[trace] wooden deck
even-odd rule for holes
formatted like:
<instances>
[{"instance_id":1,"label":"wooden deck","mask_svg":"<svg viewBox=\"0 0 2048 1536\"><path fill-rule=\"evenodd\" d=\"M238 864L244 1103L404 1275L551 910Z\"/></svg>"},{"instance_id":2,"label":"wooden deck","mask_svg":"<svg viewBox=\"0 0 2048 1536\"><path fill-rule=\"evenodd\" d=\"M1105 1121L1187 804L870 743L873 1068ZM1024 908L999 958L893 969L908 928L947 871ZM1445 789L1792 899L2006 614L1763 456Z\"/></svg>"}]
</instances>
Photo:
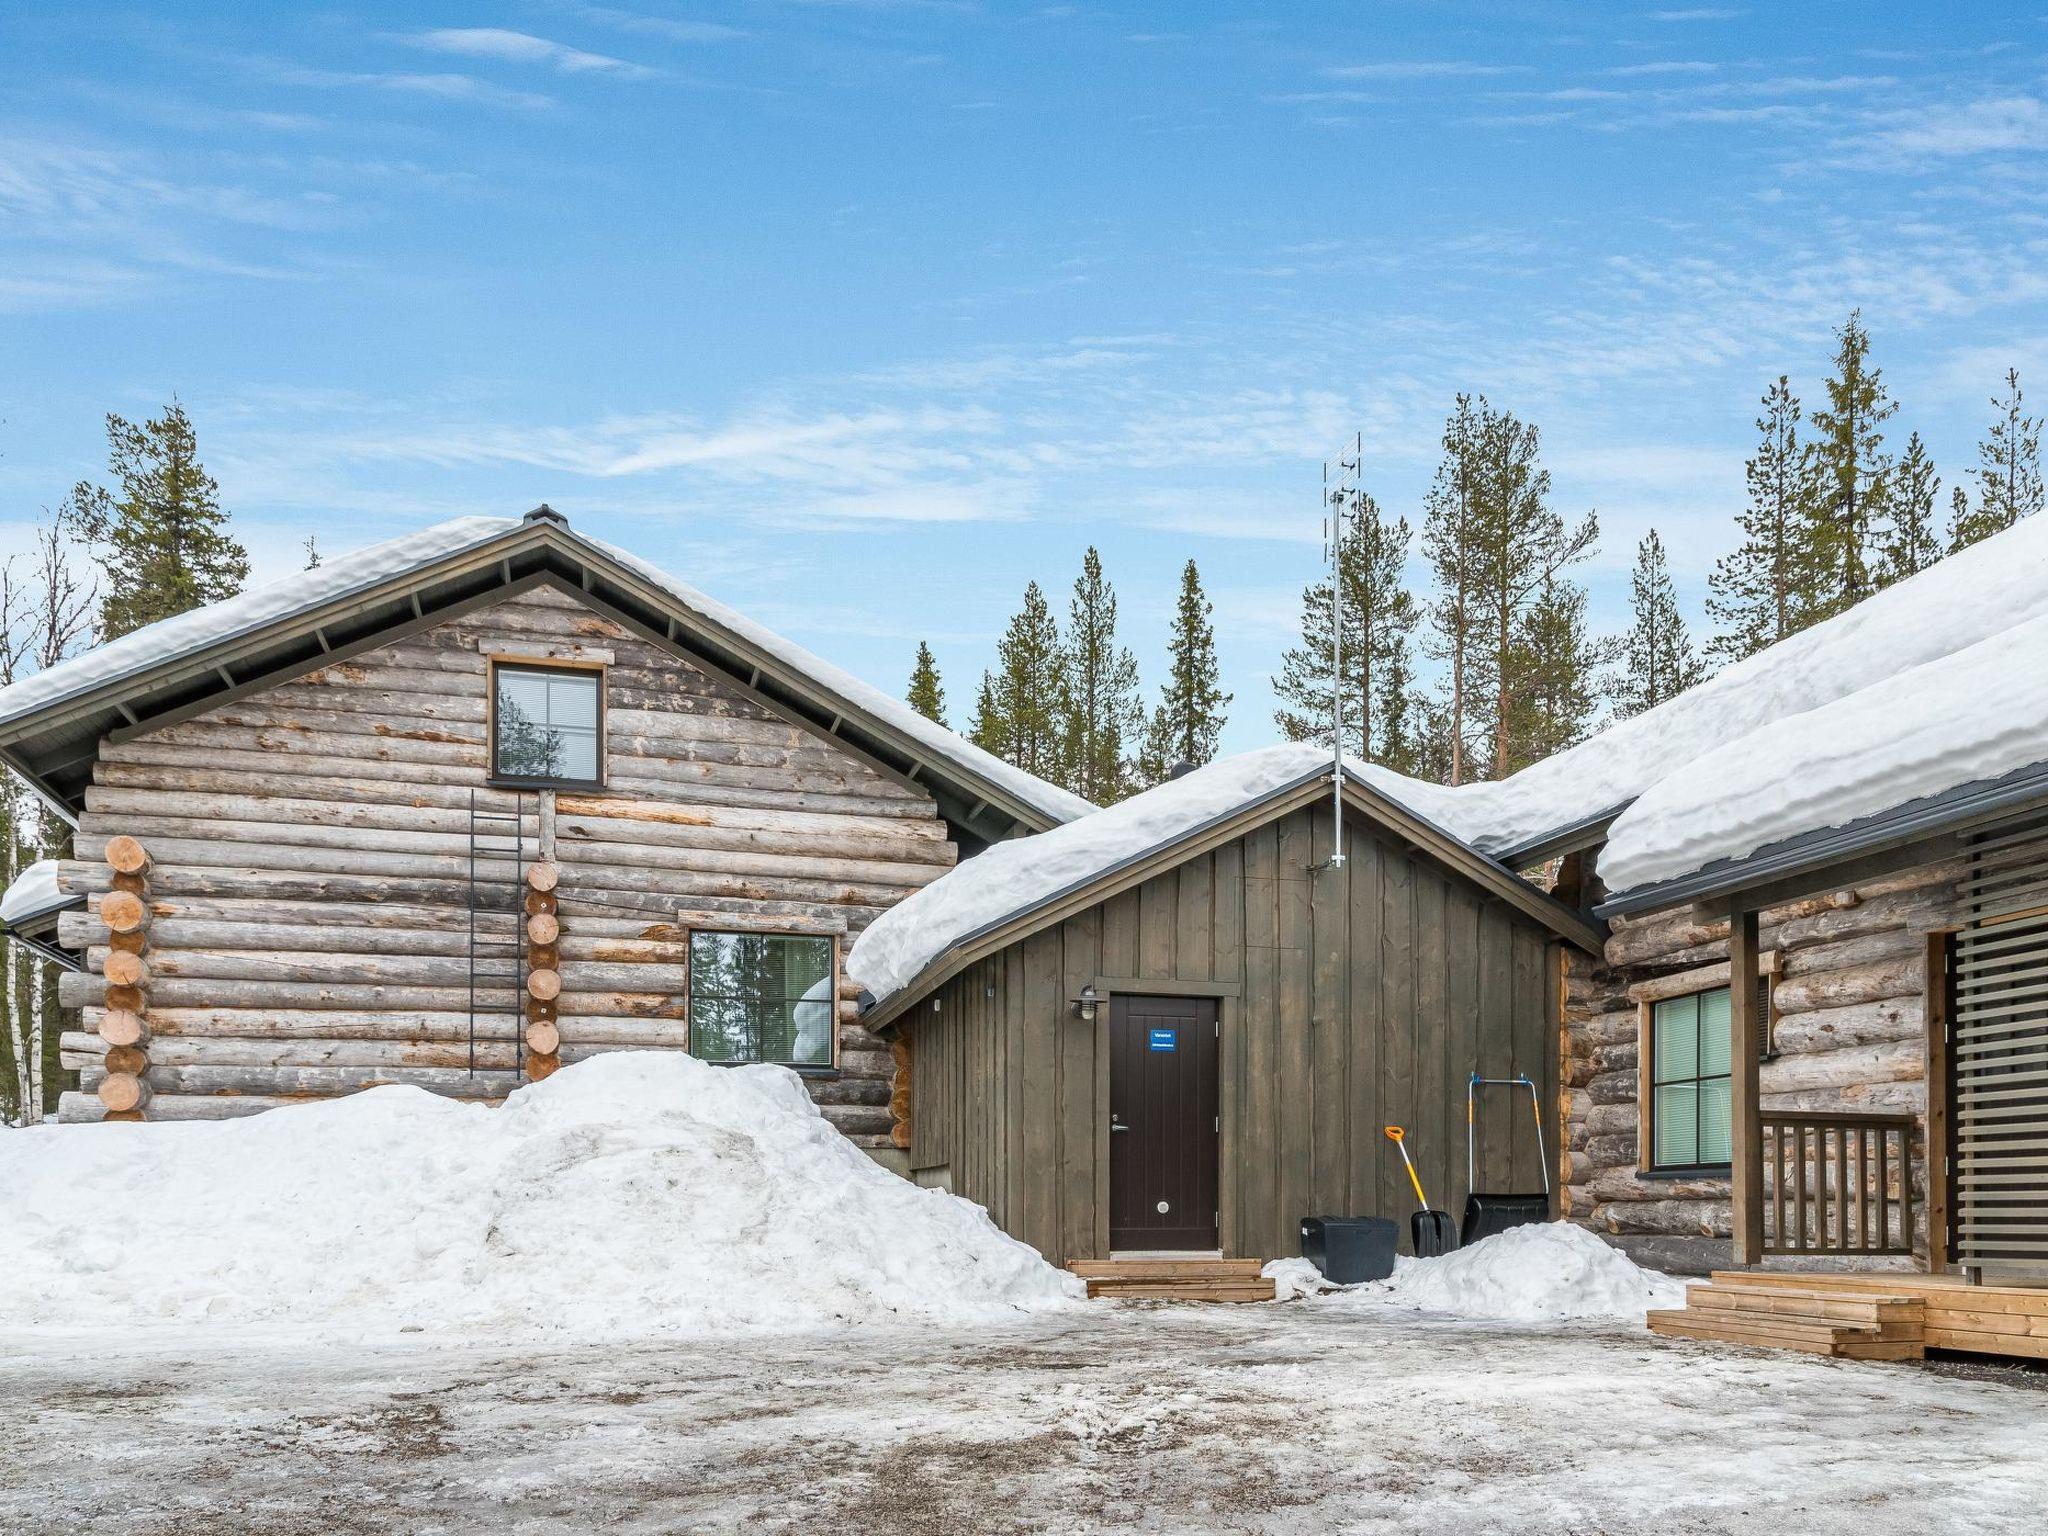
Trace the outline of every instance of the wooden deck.
<instances>
[{"instance_id":1,"label":"wooden deck","mask_svg":"<svg viewBox=\"0 0 2048 1536\"><path fill-rule=\"evenodd\" d=\"M1186 1258L1147 1258L1076 1261L1068 1267L1087 1281L1088 1296L1124 1299L1223 1302L1254 1302L1274 1300L1275 1282L1261 1277L1262 1262L1256 1259Z\"/></svg>"},{"instance_id":2,"label":"wooden deck","mask_svg":"<svg viewBox=\"0 0 2048 1536\"><path fill-rule=\"evenodd\" d=\"M1881 1272L1803 1273L1717 1270L1708 1284L1690 1286L1686 1309L1650 1313L1649 1326L1656 1334L1796 1349L1851 1358L1918 1359L1928 1348L2048 1360L2048 1287L1970 1285L1958 1276Z\"/></svg>"}]
</instances>

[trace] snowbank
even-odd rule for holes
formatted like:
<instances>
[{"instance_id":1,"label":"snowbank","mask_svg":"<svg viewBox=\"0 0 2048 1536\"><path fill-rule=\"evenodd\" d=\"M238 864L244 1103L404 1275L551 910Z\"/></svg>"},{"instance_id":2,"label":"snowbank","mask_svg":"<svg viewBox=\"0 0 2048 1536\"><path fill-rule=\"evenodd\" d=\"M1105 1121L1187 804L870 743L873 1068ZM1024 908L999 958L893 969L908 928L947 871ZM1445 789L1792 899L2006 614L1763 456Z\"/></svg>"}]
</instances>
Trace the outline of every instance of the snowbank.
<instances>
[{"instance_id":1,"label":"snowbank","mask_svg":"<svg viewBox=\"0 0 2048 1536\"><path fill-rule=\"evenodd\" d=\"M51 859L37 860L24 868L0 897L0 923L12 924L66 905L69 900L58 889L58 861Z\"/></svg>"},{"instance_id":2,"label":"snowbank","mask_svg":"<svg viewBox=\"0 0 2048 1536\"><path fill-rule=\"evenodd\" d=\"M1280 1260L1266 1267L1280 1299L1321 1294L1332 1304L1348 1307L1394 1307L1465 1318L1536 1322L1590 1320L1641 1323L1646 1310L1683 1306L1683 1284L1672 1277L1639 1267L1624 1254L1582 1227L1561 1222L1522 1225L1436 1259L1397 1258L1394 1275L1385 1281L1351 1287L1331 1288L1305 1259Z\"/></svg>"},{"instance_id":3,"label":"snowbank","mask_svg":"<svg viewBox=\"0 0 2048 1536\"><path fill-rule=\"evenodd\" d=\"M1930 795L2048 761L2048 617L2042 617L1800 715L1789 716L1691 761L1653 785L1614 825L1600 871L1618 891L1675 877L1719 859L1740 858L1786 838L1855 821Z\"/></svg>"},{"instance_id":4,"label":"snowbank","mask_svg":"<svg viewBox=\"0 0 2048 1536\"><path fill-rule=\"evenodd\" d=\"M616 1053L592 1059L515 1093L497 1110L398 1086L228 1122L54 1127L0 1136L0 1274L7 1277L10 1325L79 1326L216 1321L336 1330L505 1326L562 1333L705 1333L888 1321L973 1322L1066 1303L1080 1284L998 1230L978 1206L887 1173L823 1121L795 1075L776 1067L717 1068L677 1053Z\"/></svg>"}]
</instances>

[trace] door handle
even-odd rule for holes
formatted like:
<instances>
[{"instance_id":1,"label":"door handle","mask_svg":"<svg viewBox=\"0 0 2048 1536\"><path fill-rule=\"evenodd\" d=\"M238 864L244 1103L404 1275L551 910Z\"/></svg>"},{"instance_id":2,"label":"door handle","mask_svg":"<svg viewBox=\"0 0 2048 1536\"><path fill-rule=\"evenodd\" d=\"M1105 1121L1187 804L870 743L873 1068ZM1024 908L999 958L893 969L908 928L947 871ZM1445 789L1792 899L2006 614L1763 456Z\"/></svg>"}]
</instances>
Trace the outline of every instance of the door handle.
<instances>
[{"instance_id":1,"label":"door handle","mask_svg":"<svg viewBox=\"0 0 2048 1536\"><path fill-rule=\"evenodd\" d=\"M1125 1132L1133 1128L1128 1125L1113 1122L1110 1128L1111 1132Z\"/></svg>"}]
</instances>

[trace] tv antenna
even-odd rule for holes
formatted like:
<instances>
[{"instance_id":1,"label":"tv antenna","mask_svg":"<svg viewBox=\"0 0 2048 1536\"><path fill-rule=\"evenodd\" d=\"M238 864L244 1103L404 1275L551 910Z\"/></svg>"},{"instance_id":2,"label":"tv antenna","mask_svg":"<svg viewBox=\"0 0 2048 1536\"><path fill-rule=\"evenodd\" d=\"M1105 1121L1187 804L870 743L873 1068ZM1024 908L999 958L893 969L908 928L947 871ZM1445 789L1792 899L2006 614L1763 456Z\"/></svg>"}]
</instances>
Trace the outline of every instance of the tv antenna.
<instances>
[{"instance_id":1,"label":"tv antenna","mask_svg":"<svg viewBox=\"0 0 2048 1536\"><path fill-rule=\"evenodd\" d=\"M1362 431L1322 464L1325 552L1330 565L1332 678L1331 682L1332 744L1333 846L1325 867L1342 868L1345 863L1343 824L1344 758L1344 694L1342 630L1343 595L1342 562L1347 515L1356 517L1362 500Z\"/></svg>"}]
</instances>

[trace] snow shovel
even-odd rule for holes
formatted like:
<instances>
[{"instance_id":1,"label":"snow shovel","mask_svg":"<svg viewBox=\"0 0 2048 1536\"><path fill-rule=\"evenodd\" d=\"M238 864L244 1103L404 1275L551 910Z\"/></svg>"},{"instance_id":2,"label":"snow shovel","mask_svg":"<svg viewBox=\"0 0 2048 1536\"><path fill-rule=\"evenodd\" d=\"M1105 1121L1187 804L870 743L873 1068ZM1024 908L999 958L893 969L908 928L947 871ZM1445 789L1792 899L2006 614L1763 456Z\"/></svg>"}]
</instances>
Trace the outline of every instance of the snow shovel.
<instances>
[{"instance_id":1,"label":"snow shovel","mask_svg":"<svg viewBox=\"0 0 2048 1536\"><path fill-rule=\"evenodd\" d=\"M1448 1212L1430 1208L1416 1170L1406 1149L1403 1127L1386 1126L1383 1134L1399 1148L1420 1208L1410 1215L1413 1252L1417 1258L1435 1257L1454 1250L1458 1245L1457 1231Z\"/></svg>"},{"instance_id":2,"label":"snow shovel","mask_svg":"<svg viewBox=\"0 0 2048 1536\"><path fill-rule=\"evenodd\" d=\"M1461 1241L1464 1246L1520 1225L1547 1221L1550 1215L1550 1183L1540 1101L1534 1082L1525 1074L1503 1079L1487 1079L1474 1072L1468 1082L1468 1197L1463 1216ZM1479 1089L1488 1086L1524 1087L1530 1092L1543 1188L1542 1193L1487 1193L1479 1191L1476 1173L1476 1112Z\"/></svg>"}]
</instances>

